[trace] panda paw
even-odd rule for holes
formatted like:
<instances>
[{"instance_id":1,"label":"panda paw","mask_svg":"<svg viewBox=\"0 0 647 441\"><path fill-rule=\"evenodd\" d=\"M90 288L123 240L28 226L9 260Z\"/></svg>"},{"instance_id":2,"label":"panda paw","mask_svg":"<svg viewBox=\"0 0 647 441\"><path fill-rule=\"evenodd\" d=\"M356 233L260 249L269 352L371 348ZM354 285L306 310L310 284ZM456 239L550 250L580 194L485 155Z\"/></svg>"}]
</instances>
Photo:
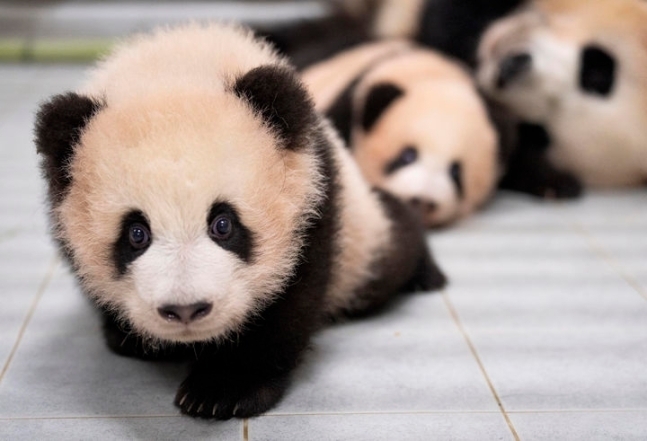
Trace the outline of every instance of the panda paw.
<instances>
[{"instance_id":1,"label":"panda paw","mask_svg":"<svg viewBox=\"0 0 647 441\"><path fill-rule=\"evenodd\" d=\"M181 413L194 417L210 419L227 420L233 417L240 418L246 418L258 415L267 411L275 405L282 397L287 387L287 377L267 381L260 383L248 379L220 377L214 380L213 375L208 378L204 375L191 374L182 384L178 390L174 402L180 409Z\"/></svg>"},{"instance_id":2,"label":"panda paw","mask_svg":"<svg viewBox=\"0 0 647 441\"><path fill-rule=\"evenodd\" d=\"M541 189L538 189L537 194L546 199L571 199L580 197L583 192L583 187L579 180L569 173L555 173L549 181L545 182Z\"/></svg>"}]
</instances>

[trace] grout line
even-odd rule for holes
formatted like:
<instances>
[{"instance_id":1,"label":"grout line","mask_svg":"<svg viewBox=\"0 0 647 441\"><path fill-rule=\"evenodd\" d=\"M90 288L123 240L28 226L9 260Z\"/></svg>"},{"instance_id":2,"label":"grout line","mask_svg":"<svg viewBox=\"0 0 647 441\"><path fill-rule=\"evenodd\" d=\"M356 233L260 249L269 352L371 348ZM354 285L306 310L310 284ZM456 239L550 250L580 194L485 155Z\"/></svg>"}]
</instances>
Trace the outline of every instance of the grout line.
<instances>
[{"instance_id":1,"label":"grout line","mask_svg":"<svg viewBox=\"0 0 647 441\"><path fill-rule=\"evenodd\" d=\"M446 291L442 291L443 300L460 332L463 336L472 354L475 359L482 374L510 430L515 440L520 441L520 438L491 380L485 369L483 364L474 345L462 324L456 310L452 304Z\"/></svg>"},{"instance_id":2,"label":"grout line","mask_svg":"<svg viewBox=\"0 0 647 441\"><path fill-rule=\"evenodd\" d=\"M243 430L243 441L249 441L249 421L246 417L243 421L243 426L242 424Z\"/></svg>"},{"instance_id":3,"label":"grout line","mask_svg":"<svg viewBox=\"0 0 647 441\"><path fill-rule=\"evenodd\" d=\"M589 246L595 255L603 260L628 284L646 300L647 300L647 290L633 277L624 270L621 265L597 240L583 225L578 223L574 225L574 229L585 238Z\"/></svg>"},{"instance_id":4,"label":"grout line","mask_svg":"<svg viewBox=\"0 0 647 441\"><path fill-rule=\"evenodd\" d=\"M18 335L9 355L0 373L0 384L4 378L21 342L27 327L29 324L32 318L36 308L51 280L55 271L59 264L59 260L58 256L55 256L50 263L45 275L40 285L19 331Z\"/></svg>"}]
</instances>

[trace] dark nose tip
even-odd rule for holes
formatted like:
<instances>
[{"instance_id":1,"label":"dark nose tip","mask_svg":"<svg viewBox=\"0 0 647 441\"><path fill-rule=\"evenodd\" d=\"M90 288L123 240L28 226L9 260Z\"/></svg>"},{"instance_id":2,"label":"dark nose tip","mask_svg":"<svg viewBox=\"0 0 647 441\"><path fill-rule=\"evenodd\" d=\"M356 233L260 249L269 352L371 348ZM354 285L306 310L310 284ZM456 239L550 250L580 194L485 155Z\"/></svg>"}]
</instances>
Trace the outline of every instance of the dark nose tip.
<instances>
[{"instance_id":1,"label":"dark nose tip","mask_svg":"<svg viewBox=\"0 0 647 441\"><path fill-rule=\"evenodd\" d=\"M432 213L437 210L438 206L436 202L429 200L423 200L419 198L413 198L410 200L410 204L414 209L418 210L424 214L428 214Z\"/></svg>"},{"instance_id":2,"label":"dark nose tip","mask_svg":"<svg viewBox=\"0 0 647 441\"><path fill-rule=\"evenodd\" d=\"M172 322L180 322L186 324L190 323L206 316L211 312L213 304L205 302L199 302L191 305L165 305L159 308L158 307L158 312L162 318Z\"/></svg>"},{"instance_id":3,"label":"dark nose tip","mask_svg":"<svg viewBox=\"0 0 647 441\"><path fill-rule=\"evenodd\" d=\"M499 75L497 79L497 87L500 89L507 87L510 83L523 74L529 71L532 65L532 58L530 54L524 53L511 55L502 60L499 67Z\"/></svg>"}]
</instances>

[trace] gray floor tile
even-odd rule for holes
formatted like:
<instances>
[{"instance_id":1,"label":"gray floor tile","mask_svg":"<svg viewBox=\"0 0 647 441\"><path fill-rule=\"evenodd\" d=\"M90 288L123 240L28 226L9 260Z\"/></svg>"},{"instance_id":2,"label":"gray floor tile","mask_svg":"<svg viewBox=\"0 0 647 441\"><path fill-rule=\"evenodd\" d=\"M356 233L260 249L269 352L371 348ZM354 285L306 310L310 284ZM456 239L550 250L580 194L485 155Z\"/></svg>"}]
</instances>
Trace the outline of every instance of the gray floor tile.
<instances>
[{"instance_id":1,"label":"gray floor tile","mask_svg":"<svg viewBox=\"0 0 647 441\"><path fill-rule=\"evenodd\" d=\"M173 416L179 414L172 403L176 389L184 377L186 367L182 365L145 362L116 356L108 350L103 341L100 330L100 321L93 308L81 294L68 274L61 269L43 295L21 344L0 386L0 417L35 417L165 415Z\"/></svg>"},{"instance_id":2,"label":"gray floor tile","mask_svg":"<svg viewBox=\"0 0 647 441\"><path fill-rule=\"evenodd\" d=\"M465 342L447 313L441 296L437 294L414 296L381 315L372 319L348 323L325 330L315 340L313 347L295 378L293 386L283 401L274 411L280 413L303 412L371 412L453 410L496 410L496 404Z\"/></svg>"},{"instance_id":3,"label":"gray floor tile","mask_svg":"<svg viewBox=\"0 0 647 441\"><path fill-rule=\"evenodd\" d=\"M581 441L644 441L647 437L647 410L636 412L576 412L554 413L550 412L544 413L511 413L510 418L523 441L553 441L558 440Z\"/></svg>"},{"instance_id":4,"label":"gray floor tile","mask_svg":"<svg viewBox=\"0 0 647 441\"><path fill-rule=\"evenodd\" d=\"M2 371L13 348L16 343L21 328L25 322L29 310L36 297L49 269L53 263L55 254L47 239L44 235L33 235L17 231L15 232L7 232L4 236L0 235L0 297L2 301L2 308L0 308L0 372Z\"/></svg>"},{"instance_id":5,"label":"gray floor tile","mask_svg":"<svg viewBox=\"0 0 647 441\"><path fill-rule=\"evenodd\" d=\"M448 413L440 414L324 415L270 416L253 419L249 421L249 441L282 441L286 440L317 441L347 440L360 441L404 441L455 440L512 440L513 438L501 414L497 413L482 414L478 413Z\"/></svg>"},{"instance_id":6,"label":"gray floor tile","mask_svg":"<svg viewBox=\"0 0 647 441\"><path fill-rule=\"evenodd\" d=\"M549 280L542 283L529 283L521 280L495 283L464 283L457 281L447 291L451 302L457 310L463 324L468 331L482 332L535 331L562 331L597 332L602 330L631 332L644 330L647 322L647 302L636 293L635 289L619 277L610 276L605 279L589 280L581 279L553 281Z\"/></svg>"},{"instance_id":7,"label":"gray floor tile","mask_svg":"<svg viewBox=\"0 0 647 441\"><path fill-rule=\"evenodd\" d=\"M51 441L99 440L103 441L144 440L168 441L185 440L201 440L242 441L242 422L238 421L218 422L208 422L181 417L166 417L162 418L104 418L48 419L26 419L0 420L0 439L16 441L31 441L41 439Z\"/></svg>"},{"instance_id":8,"label":"gray floor tile","mask_svg":"<svg viewBox=\"0 0 647 441\"><path fill-rule=\"evenodd\" d=\"M562 332L472 333L471 335L484 366L507 410L624 409L647 408L647 371L644 364L647 359L647 329L640 331L606 331Z\"/></svg>"}]
</instances>

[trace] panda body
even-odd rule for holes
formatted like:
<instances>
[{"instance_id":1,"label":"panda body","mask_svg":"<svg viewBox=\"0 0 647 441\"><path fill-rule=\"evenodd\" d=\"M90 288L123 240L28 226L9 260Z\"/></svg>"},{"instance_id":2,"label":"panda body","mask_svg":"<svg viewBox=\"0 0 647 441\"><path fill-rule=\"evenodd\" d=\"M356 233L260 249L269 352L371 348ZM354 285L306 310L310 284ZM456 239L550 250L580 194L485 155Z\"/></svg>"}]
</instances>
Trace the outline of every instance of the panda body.
<instances>
[{"instance_id":1,"label":"panda body","mask_svg":"<svg viewBox=\"0 0 647 441\"><path fill-rule=\"evenodd\" d=\"M462 67L429 50L420 48L406 42L394 40L361 45L308 68L302 74L304 81L313 95L317 108L328 115L347 142L355 160L370 183L397 196L413 205L428 226L444 225L468 215L487 201L498 179L497 136L472 80Z\"/></svg>"},{"instance_id":2,"label":"panda body","mask_svg":"<svg viewBox=\"0 0 647 441\"><path fill-rule=\"evenodd\" d=\"M431 289L443 286L445 278L431 259L421 227L414 216L387 194L371 190L332 129L315 114L310 98L292 69L271 48L240 27L215 24L204 26L197 24L155 32L124 43L92 72L89 80L78 92L57 95L41 106L36 123L36 142L48 187L52 230L82 287L103 313L105 337L110 348L123 355L154 359L191 359L194 366L178 390L175 402L185 414L209 418L247 417L266 411L280 399L311 335L327 317L365 314L383 305L394 293L415 288Z\"/></svg>"}]
</instances>

